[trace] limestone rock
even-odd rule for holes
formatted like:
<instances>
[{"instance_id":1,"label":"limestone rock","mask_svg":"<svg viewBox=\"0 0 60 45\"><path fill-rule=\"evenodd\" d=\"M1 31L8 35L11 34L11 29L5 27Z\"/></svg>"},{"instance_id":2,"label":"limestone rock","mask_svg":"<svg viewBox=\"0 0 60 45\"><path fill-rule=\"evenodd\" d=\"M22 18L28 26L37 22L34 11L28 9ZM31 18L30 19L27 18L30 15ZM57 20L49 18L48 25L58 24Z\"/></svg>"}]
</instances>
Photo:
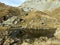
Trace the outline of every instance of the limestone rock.
<instances>
[{"instance_id":1,"label":"limestone rock","mask_svg":"<svg viewBox=\"0 0 60 45\"><path fill-rule=\"evenodd\" d=\"M17 18L17 16L14 16L8 19L8 20L3 22L2 24L7 25L12 25L13 23Z\"/></svg>"}]
</instances>

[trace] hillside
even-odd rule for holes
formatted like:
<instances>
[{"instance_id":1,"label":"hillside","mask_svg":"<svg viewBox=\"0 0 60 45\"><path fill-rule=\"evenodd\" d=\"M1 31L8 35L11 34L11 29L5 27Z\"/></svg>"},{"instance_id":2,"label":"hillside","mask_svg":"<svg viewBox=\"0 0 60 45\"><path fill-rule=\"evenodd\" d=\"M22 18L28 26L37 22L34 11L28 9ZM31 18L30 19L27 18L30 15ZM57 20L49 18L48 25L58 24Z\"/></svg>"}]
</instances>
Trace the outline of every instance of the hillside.
<instances>
[{"instance_id":1,"label":"hillside","mask_svg":"<svg viewBox=\"0 0 60 45\"><path fill-rule=\"evenodd\" d=\"M20 15L18 14L19 12L18 8L6 5L4 3L0 3L0 17L4 16L5 15ZM16 13L16 11L17 11L17 12Z\"/></svg>"},{"instance_id":2,"label":"hillside","mask_svg":"<svg viewBox=\"0 0 60 45\"><path fill-rule=\"evenodd\" d=\"M31 11L32 9L36 9L41 11L48 10L50 11L55 9L56 8L60 6L60 1L58 0L27 0L27 1L23 3L20 7L24 9L26 11Z\"/></svg>"},{"instance_id":3,"label":"hillside","mask_svg":"<svg viewBox=\"0 0 60 45\"><path fill-rule=\"evenodd\" d=\"M58 20L52 17L49 17L49 15L43 12L39 11L30 11L32 12L28 13L28 15L24 17L23 16L24 22L20 23L23 24L25 23L26 26L32 28L43 28L41 27L45 28L53 28L53 25L55 25L56 21ZM53 23L54 21L55 23ZM42 23L43 23L43 24L42 25ZM51 27L51 26L52 26L52 27Z\"/></svg>"},{"instance_id":4,"label":"hillside","mask_svg":"<svg viewBox=\"0 0 60 45\"><path fill-rule=\"evenodd\" d=\"M0 45L60 45L60 1L58 0L26 0L26 2L24 2L21 6L17 7L13 7L5 4L4 3L0 3Z\"/></svg>"}]
</instances>

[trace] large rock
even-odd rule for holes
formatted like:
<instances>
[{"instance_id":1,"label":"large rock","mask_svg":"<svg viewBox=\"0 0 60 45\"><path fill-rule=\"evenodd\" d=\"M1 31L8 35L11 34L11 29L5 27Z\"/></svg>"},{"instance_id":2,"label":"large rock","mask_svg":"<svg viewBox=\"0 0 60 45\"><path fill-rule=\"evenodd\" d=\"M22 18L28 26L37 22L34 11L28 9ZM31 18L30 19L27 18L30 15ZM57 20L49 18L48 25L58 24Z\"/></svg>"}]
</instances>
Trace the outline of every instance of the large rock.
<instances>
[{"instance_id":1,"label":"large rock","mask_svg":"<svg viewBox=\"0 0 60 45\"><path fill-rule=\"evenodd\" d=\"M2 23L2 24L7 25L13 25L15 21L15 25L17 22L14 20L17 20L18 22L18 20L17 16L14 16L10 18Z\"/></svg>"}]
</instances>

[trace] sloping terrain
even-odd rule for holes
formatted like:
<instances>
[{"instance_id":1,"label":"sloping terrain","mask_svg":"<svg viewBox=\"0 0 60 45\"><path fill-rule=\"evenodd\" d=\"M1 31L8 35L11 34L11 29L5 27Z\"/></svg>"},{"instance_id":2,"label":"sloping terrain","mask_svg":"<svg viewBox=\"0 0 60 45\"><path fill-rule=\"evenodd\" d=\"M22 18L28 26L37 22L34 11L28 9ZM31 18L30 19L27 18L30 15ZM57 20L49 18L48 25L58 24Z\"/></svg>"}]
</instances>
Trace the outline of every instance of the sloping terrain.
<instances>
[{"instance_id":1,"label":"sloping terrain","mask_svg":"<svg viewBox=\"0 0 60 45\"><path fill-rule=\"evenodd\" d=\"M30 0L26 1L23 5L22 3L22 6L18 7L13 7L6 5L2 3L0 3L0 45L60 45L60 21L59 23L60 17L60 6L59 8L60 5L59 0L43 0L45 1L41 0ZM55 4L56 3L58 4Z\"/></svg>"},{"instance_id":2,"label":"sloping terrain","mask_svg":"<svg viewBox=\"0 0 60 45\"><path fill-rule=\"evenodd\" d=\"M60 23L60 7L56 8L55 10L51 11L52 12L48 14L51 16L57 18Z\"/></svg>"},{"instance_id":3,"label":"sloping terrain","mask_svg":"<svg viewBox=\"0 0 60 45\"><path fill-rule=\"evenodd\" d=\"M18 8L9 6L4 4L5 3L0 3L0 17L7 15L19 15L19 11ZM16 11L17 11L17 12L16 13Z\"/></svg>"},{"instance_id":4,"label":"sloping terrain","mask_svg":"<svg viewBox=\"0 0 60 45\"><path fill-rule=\"evenodd\" d=\"M43 12L40 11L32 11L27 16L23 17L23 22L19 25L23 24L26 25L28 27L31 26L31 28L42 28L43 27L43 28L45 27L48 28L48 27L51 27L51 28L54 27L57 22L57 19L52 17L49 17L49 15ZM53 22L55 22L54 24ZM37 26L35 27L35 26ZM51 26L53 26L51 27ZM24 24L25 23L25 24Z\"/></svg>"},{"instance_id":5,"label":"sloping terrain","mask_svg":"<svg viewBox=\"0 0 60 45\"><path fill-rule=\"evenodd\" d=\"M58 0L27 0L27 1L23 3L20 7L21 7L26 11L31 11L32 9L36 9L41 11L48 10L50 11L56 9L54 8L60 7L60 1Z\"/></svg>"}]
</instances>

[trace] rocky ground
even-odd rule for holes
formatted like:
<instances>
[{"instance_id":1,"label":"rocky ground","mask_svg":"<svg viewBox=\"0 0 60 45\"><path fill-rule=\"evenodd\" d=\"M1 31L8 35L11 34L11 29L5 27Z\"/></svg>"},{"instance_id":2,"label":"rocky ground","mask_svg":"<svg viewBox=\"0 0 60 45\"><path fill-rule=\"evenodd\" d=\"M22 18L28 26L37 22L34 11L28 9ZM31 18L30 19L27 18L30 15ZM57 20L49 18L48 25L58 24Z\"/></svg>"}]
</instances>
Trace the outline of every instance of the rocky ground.
<instances>
[{"instance_id":1,"label":"rocky ground","mask_svg":"<svg viewBox=\"0 0 60 45\"><path fill-rule=\"evenodd\" d=\"M10 35L11 32L9 31L0 31L1 35L0 33L0 45L60 45L60 40L54 37L49 38L47 37L42 37L42 36L38 38L24 38L25 36L22 37L21 35L21 37L17 34L20 34L19 31L15 30L17 31L12 31L12 35L11 33Z\"/></svg>"},{"instance_id":2,"label":"rocky ground","mask_svg":"<svg viewBox=\"0 0 60 45\"><path fill-rule=\"evenodd\" d=\"M60 30L59 26L60 27L57 19L49 16L49 15L43 12L37 11L35 10L29 13L27 14L29 15L26 15L21 18L20 18L17 16L13 16L7 20L5 21L3 21L2 25L0 27L0 45L60 45L60 36L59 35L60 33L59 28ZM12 21L12 19L13 19L13 20ZM7 22L7 23L6 24L6 22Z\"/></svg>"},{"instance_id":3,"label":"rocky ground","mask_svg":"<svg viewBox=\"0 0 60 45\"><path fill-rule=\"evenodd\" d=\"M58 0L56 1L53 0L52 2L52 0L48 1L47 0L47 4L45 0L44 1L40 0L30 0L28 1L23 3L22 6L18 7L12 7L7 5L7 7L5 4L1 3L0 6L1 10L0 11L0 45L60 45L60 8L59 5L60 7L59 3L60 4ZM54 7L54 10L49 10L52 9L53 9ZM55 5L56 6L51 6L54 5L55 3ZM42 4L43 2L43 6ZM56 5L55 2L56 3L57 3ZM59 8L56 8L57 7Z\"/></svg>"}]
</instances>

